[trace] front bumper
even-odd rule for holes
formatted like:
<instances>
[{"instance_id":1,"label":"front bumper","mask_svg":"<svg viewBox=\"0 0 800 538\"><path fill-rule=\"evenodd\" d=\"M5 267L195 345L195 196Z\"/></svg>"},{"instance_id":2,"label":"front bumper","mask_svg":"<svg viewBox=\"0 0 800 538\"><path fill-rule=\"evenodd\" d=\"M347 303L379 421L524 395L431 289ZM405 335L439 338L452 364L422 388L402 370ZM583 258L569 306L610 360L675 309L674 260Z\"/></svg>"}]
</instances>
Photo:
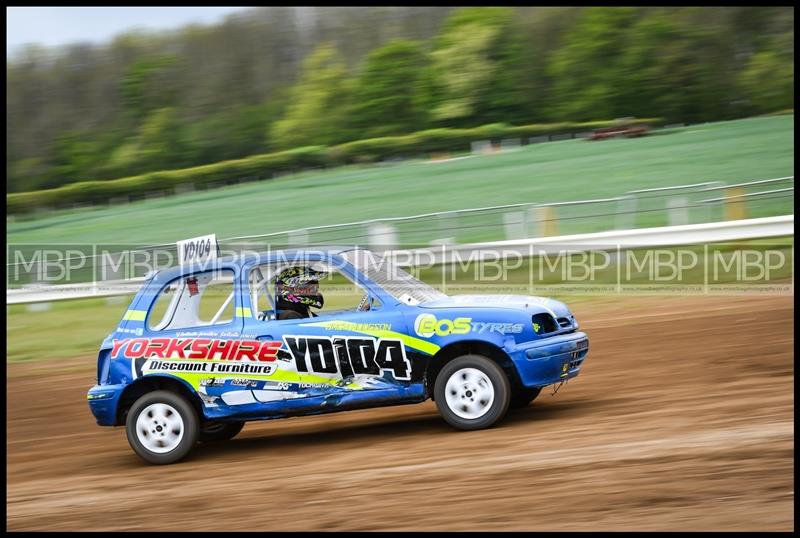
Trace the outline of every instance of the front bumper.
<instances>
[{"instance_id":1,"label":"front bumper","mask_svg":"<svg viewBox=\"0 0 800 538\"><path fill-rule=\"evenodd\" d=\"M589 343L587 335L583 331L566 334L523 343L507 350L516 367L522 384L527 387L541 387L554 384L574 377L579 374L581 366L587 355Z\"/></svg>"},{"instance_id":2,"label":"front bumper","mask_svg":"<svg viewBox=\"0 0 800 538\"><path fill-rule=\"evenodd\" d=\"M116 423L116 411L120 397L124 389L128 385L96 385L87 392L87 398L90 409L95 417L98 424L102 426L114 426Z\"/></svg>"}]
</instances>

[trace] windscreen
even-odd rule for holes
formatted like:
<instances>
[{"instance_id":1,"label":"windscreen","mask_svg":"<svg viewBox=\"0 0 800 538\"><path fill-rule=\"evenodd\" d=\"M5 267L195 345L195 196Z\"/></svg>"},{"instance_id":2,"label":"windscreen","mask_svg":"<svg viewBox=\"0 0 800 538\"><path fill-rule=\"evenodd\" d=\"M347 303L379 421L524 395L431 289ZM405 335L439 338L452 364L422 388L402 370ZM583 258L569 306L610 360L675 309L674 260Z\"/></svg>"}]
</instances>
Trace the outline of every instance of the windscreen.
<instances>
[{"instance_id":1,"label":"windscreen","mask_svg":"<svg viewBox=\"0 0 800 538\"><path fill-rule=\"evenodd\" d=\"M370 251L361 249L342 251L340 255L367 277L377 283L386 291L401 302L408 304L419 304L448 297L429 285L419 280L394 263L387 256L380 256Z\"/></svg>"}]
</instances>

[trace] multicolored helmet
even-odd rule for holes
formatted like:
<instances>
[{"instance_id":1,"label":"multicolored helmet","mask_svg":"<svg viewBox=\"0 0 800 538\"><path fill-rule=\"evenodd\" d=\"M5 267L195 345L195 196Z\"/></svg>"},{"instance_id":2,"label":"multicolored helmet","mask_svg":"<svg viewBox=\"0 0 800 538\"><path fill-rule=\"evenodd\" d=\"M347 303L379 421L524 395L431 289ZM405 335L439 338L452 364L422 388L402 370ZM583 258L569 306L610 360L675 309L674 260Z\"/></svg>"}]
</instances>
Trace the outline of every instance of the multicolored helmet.
<instances>
[{"instance_id":1,"label":"multicolored helmet","mask_svg":"<svg viewBox=\"0 0 800 538\"><path fill-rule=\"evenodd\" d=\"M325 300L319 290L319 280L328 274L322 271L317 271L305 266L295 266L284 270L276 276L276 297L279 301L318 308L322 308Z\"/></svg>"}]
</instances>

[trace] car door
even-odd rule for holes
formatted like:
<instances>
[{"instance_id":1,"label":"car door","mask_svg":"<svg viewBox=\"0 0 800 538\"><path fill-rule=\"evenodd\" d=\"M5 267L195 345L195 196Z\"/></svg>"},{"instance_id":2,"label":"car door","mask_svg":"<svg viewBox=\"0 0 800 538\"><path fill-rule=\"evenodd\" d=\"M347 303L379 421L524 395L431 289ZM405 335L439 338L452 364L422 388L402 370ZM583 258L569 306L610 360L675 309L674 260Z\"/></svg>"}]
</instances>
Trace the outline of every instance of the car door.
<instances>
[{"instance_id":1,"label":"car door","mask_svg":"<svg viewBox=\"0 0 800 538\"><path fill-rule=\"evenodd\" d=\"M368 406L372 403L407 399L417 392L409 389L412 384L412 365L402 339L407 329L404 318L399 310L383 304L369 290L359 286L353 294L339 294L333 289L338 285L349 286L342 274L332 280L340 283L328 288L321 286L323 292L327 291L325 308L308 318L277 320L269 314L275 311L267 289L253 301L252 286L258 286L259 277L247 279L251 290L244 296L250 299L253 311L266 313L266 319L259 319L256 314L245 320L244 333L262 341L275 342L280 348L276 357L277 369L270 379L259 386L255 397L277 410L280 406L285 411L313 410L317 408ZM274 270L265 269L264 273L275 274ZM370 310L357 310L369 304ZM364 293L368 293L366 302L361 300Z\"/></svg>"}]
</instances>

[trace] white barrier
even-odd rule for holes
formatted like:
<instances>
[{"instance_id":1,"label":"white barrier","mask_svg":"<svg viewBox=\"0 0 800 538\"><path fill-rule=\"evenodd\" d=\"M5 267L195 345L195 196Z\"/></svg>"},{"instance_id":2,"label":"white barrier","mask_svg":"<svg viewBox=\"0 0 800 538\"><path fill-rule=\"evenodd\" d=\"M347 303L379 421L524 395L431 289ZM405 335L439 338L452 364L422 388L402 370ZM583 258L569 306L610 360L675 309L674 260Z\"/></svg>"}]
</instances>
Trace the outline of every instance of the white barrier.
<instances>
[{"instance_id":1,"label":"white barrier","mask_svg":"<svg viewBox=\"0 0 800 538\"><path fill-rule=\"evenodd\" d=\"M592 249L660 247L788 236L794 236L794 215L711 223L611 231L598 233L524 239L457 245L451 245L446 248L431 248L393 251L385 253L402 264L402 260L412 260L405 265L414 265L414 260L420 259L432 264L449 263L458 259L483 259L482 253L492 260L503 257L504 249L511 256L517 256L521 253L529 252L534 255L585 251ZM477 258L470 257L473 252L478 252Z\"/></svg>"},{"instance_id":2,"label":"white barrier","mask_svg":"<svg viewBox=\"0 0 800 538\"><path fill-rule=\"evenodd\" d=\"M121 295L136 294L145 278L134 278L136 279L56 285L33 285L15 289L7 289L7 305L73 299L116 296Z\"/></svg>"},{"instance_id":3,"label":"white barrier","mask_svg":"<svg viewBox=\"0 0 800 538\"><path fill-rule=\"evenodd\" d=\"M657 247L744 240L794 235L794 215L700 224L612 231L597 233L500 241L405 250L395 250L384 253L396 260L401 265L413 265L415 259L434 264L449 263L456 259L483 259L484 254L493 260L504 257L503 252L515 256L527 252L536 255L563 252L578 252L593 249ZM71 299L133 294L138 290L144 278L136 279L50 286L30 286L17 289L7 289L7 305ZM475 251L479 255L473 258Z\"/></svg>"}]
</instances>

